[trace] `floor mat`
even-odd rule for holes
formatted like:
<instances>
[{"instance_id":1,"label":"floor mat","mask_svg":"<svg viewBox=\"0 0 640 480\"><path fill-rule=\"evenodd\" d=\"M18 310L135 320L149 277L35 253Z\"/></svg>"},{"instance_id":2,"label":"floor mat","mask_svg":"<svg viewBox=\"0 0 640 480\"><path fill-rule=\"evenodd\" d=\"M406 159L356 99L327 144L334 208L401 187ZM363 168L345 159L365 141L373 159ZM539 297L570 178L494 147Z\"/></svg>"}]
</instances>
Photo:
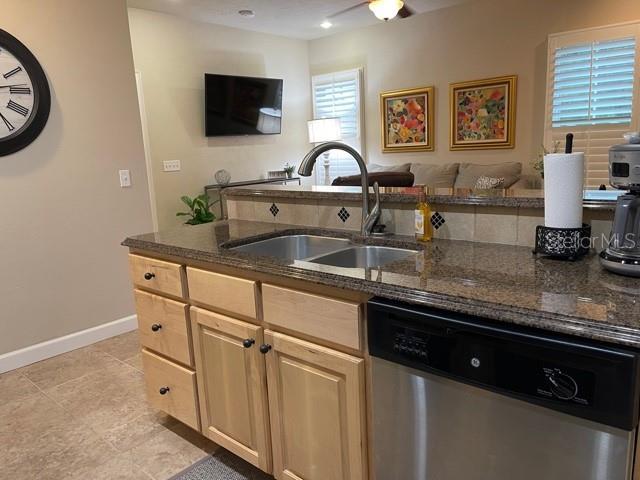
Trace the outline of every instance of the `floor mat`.
<instances>
[{"instance_id":1,"label":"floor mat","mask_svg":"<svg viewBox=\"0 0 640 480\"><path fill-rule=\"evenodd\" d=\"M170 479L171 480L273 480L273 477L264 473L233 454L221 448L216 452L193 465Z\"/></svg>"}]
</instances>

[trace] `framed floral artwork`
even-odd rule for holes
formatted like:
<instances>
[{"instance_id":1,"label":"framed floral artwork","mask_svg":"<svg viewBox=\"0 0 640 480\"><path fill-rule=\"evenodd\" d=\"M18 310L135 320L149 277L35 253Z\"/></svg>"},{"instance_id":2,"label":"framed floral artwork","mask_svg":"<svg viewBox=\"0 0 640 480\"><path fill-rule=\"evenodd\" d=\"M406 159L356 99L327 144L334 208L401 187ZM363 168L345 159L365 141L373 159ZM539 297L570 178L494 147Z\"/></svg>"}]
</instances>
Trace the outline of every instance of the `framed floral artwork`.
<instances>
[{"instance_id":1,"label":"framed floral artwork","mask_svg":"<svg viewBox=\"0 0 640 480\"><path fill-rule=\"evenodd\" d=\"M382 134L382 148L384 153L397 152L434 151L434 86L421 88L384 92L380 94Z\"/></svg>"},{"instance_id":2,"label":"framed floral artwork","mask_svg":"<svg viewBox=\"0 0 640 480\"><path fill-rule=\"evenodd\" d=\"M469 82L450 84L450 91L450 146L451 150L498 149L515 148L515 123L517 76L507 76Z\"/></svg>"}]
</instances>

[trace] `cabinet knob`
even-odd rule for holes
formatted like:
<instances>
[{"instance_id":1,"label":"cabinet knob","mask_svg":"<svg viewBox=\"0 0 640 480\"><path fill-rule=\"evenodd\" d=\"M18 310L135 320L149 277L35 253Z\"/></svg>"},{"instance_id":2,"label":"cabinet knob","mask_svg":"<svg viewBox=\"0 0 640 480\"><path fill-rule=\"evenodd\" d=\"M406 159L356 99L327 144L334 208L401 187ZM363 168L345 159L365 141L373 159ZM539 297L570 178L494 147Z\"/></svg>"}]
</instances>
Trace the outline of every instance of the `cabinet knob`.
<instances>
[{"instance_id":1,"label":"cabinet knob","mask_svg":"<svg viewBox=\"0 0 640 480\"><path fill-rule=\"evenodd\" d=\"M159 391L160 395L167 395L165 394L169 393L170 389L169 387L161 387Z\"/></svg>"},{"instance_id":2,"label":"cabinet knob","mask_svg":"<svg viewBox=\"0 0 640 480\"><path fill-rule=\"evenodd\" d=\"M244 348L248 348L252 347L255 343L255 339L249 338L244 340L243 339L243 344Z\"/></svg>"},{"instance_id":3,"label":"cabinet knob","mask_svg":"<svg viewBox=\"0 0 640 480\"><path fill-rule=\"evenodd\" d=\"M162 325L160 324L154 324L151 326L151 330L154 332L155 332L159 331L162 327Z\"/></svg>"},{"instance_id":4,"label":"cabinet knob","mask_svg":"<svg viewBox=\"0 0 640 480\"><path fill-rule=\"evenodd\" d=\"M269 352L272 348L272 346L268 344L262 344L259 349L262 354L265 354Z\"/></svg>"},{"instance_id":5,"label":"cabinet knob","mask_svg":"<svg viewBox=\"0 0 640 480\"><path fill-rule=\"evenodd\" d=\"M144 274L144 275L145 280L150 280L154 278L155 276L155 274L150 272L148 272Z\"/></svg>"}]
</instances>

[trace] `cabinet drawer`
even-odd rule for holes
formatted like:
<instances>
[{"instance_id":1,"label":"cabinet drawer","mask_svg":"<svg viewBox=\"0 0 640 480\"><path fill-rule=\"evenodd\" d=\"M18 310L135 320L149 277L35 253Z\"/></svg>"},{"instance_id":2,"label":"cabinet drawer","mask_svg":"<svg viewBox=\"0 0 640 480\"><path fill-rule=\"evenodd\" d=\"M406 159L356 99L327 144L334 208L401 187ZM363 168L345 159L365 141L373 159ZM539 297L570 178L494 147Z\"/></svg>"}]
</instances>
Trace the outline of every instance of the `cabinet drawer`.
<instances>
[{"instance_id":1,"label":"cabinet drawer","mask_svg":"<svg viewBox=\"0 0 640 480\"><path fill-rule=\"evenodd\" d=\"M165 412L196 430L199 430L199 417L197 411L196 376L195 372L163 358L143 348L142 354L147 396L150 404L154 407Z\"/></svg>"},{"instance_id":2,"label":"cabinet drawer","mask_svg":"<svg viewBox=\"0 0 640 480\"><path fill-rule=\"evenodd\" d=\"M190 298L197 302L233 315L253 319L257 318L256 298L257 282L207 271L188 267L187 270Z\"/></svg>"},{"instance_id":3,"label":"cabinet drawer","mask_svg":"<svg viewBox=\"0 0 640 480\"><path fill-rule=\"evenodd\" d=\"M168 294L177 297L184 297L183 267L177 264L131 254L129 255L130 265L130 273L132 281L136 286Z\"/></svg>"},{"instance_id":4,"label":"cabinet drawer","mask_svg":"<svg viewBox=\"0 0 640 480\"><path fill-rule=\"evenodd\" d=\"M134 294L138 319L140 339L142 346L158 352L186 365L192 365L193 361L190 348L187 309L186 304L135 289Z\"/></svg>"},{"instance_id":5,"label":"cabinet drawer","mask_svg":"<svg viewBox=\"0 0 640 480\"><path fill-rule=\"evenodd\" d=\"M278 326L347 347L357 350L361 350L361 305L358 303L334 299L266 284L262 285L262 293L264 321L273 326Z\"/></svg>"}]
</instances>

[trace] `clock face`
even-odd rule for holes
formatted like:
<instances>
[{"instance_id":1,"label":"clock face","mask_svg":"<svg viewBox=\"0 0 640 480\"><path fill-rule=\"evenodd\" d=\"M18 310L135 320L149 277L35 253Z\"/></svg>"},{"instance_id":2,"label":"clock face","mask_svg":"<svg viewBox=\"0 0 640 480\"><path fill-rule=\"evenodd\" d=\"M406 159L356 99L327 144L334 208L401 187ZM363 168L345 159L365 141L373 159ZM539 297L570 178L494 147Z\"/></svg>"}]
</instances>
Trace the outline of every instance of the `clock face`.
<instances>
[{"instance_id":1,"label":"clock face","mask_svg":"<svg viewBox=\"0 0 640 480\"><path fill-rule=\"evenodd\" d=\"M35 113L34 104L34 86L26 66L10 51L0 46L0 140L19 135L24 130L28 127Z\"/></svg>"},{"instance_id":2,"label":"clock face","mask_svg":"<svg viewBox=\"0 0 640 480\"><path fill-rule=\"evenodd\" d=\"M48 120L51 106L51 94L48 81L45 73L37 59L25 45L6 31L0 29L0 157L10 155L23 149L32 143L42 132Z\"/></svg>"}]
</instances>

